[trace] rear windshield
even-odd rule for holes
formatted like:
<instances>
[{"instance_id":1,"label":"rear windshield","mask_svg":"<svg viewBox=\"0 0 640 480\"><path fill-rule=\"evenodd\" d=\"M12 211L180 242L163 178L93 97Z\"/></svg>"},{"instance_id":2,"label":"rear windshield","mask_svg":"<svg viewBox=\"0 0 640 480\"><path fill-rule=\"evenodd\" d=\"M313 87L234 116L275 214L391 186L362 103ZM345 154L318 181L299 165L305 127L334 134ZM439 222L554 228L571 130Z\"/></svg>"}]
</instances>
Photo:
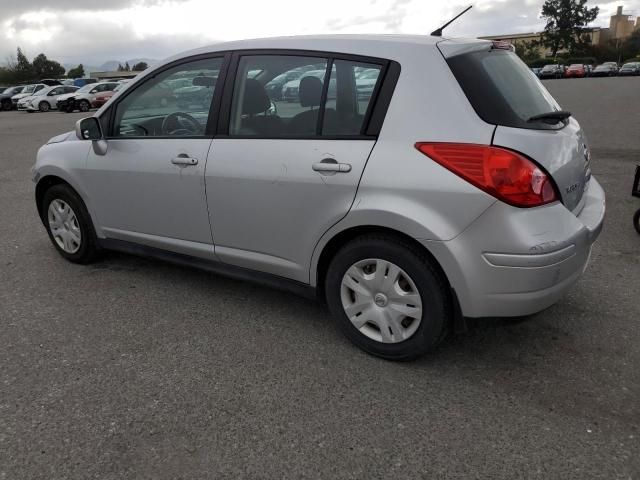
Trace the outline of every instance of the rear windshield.
<instances>
[{"instance_id":1,"label":"rear windshield","mask_svg":"<svg viewBox=\"0 0 640 480\"><path fill-rule=\"evenodd\" d=\"M448 58L447 62L467 97L478 115L488 123L511 127L533 129L558 129L564 126L563 122L552 124L541 121L527 121L534 116L559 110L559 106L534 73L511 51L493 49L462 54Z\"/></svg>"}]
</instances>

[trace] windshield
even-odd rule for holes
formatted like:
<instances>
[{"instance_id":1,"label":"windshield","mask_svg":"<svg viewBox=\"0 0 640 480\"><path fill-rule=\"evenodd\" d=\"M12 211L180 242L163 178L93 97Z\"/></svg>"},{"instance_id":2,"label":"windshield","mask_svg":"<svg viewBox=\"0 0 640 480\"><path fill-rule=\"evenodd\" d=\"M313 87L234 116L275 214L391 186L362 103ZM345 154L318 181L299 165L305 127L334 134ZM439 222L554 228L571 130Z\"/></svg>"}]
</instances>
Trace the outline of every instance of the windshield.
<instances>
[{"instance_id":1,"label":"windshield","mask_svg":"<svg viewBox=\"0 0 640 480\"><path fill-rule=\"evenodd\" d=\"M22 93L32 93L34 90L36 86L37 85L27 85L22 91Z\"/></svg>"},{"instance_id":2,"label":"windshield","mask_svg":"<svg viewBox=\"0 0 640 480\"><path fill-rule=\"evenodd\" d=\"M532 71L511 51L493 49L462 54L448 58L447 62L477 114L488 123L512 127L534 129L552 129L564 126L564 123L550 124L543 121L527 122L531 117L559 110L561 108ZM554 68L550 64L544 68Z\"/></svg>"},{"instance_id":3,"label":"windshield","mask_svg":"<svg viewBox=\"0 0 640 480\"><path fill-rule=\"evenodd\" d=\"M38 96L45 95L52 89L48 89L44 88L34 93L33 96Z\"/></svg>"},{"instance_id":4,"label":"windshield","mask_svg":"<svg viewBox=\"0 0 640 480\"><path fill-rule=\"evenodd\" d=\"M75 91L78 93L86 93L96 86L95 82L90 84L87 84Z\"/></svg>"}]
</instances>

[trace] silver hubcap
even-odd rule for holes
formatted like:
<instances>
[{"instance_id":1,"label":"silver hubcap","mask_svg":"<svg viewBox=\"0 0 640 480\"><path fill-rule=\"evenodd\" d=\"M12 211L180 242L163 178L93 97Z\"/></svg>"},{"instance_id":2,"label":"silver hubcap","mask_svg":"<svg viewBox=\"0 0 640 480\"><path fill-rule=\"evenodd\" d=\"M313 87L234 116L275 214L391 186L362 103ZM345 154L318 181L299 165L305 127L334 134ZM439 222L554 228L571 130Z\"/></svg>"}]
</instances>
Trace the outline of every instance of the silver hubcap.
<instances>
[{"instance_id":1,"label":"silver hubcap","mask_svg":"<svg viewBox=\"0 0 640 480\"><path fill-rule=\"evenodd\" d=\"M79 249L81 245L81 233L75 213L67 203L59 199L55 199L50 204L48 210L48 222L53 237L58 246L64 251L71 254L76 253Z\"/></svg>"},{"instance_id":2,"label":"silver hubcap","mask_svg":"<svg viewBox=\"0 0 640 480\"><path fill-rule=\"evenodd\" d=\"M364 335L376 341L384 343L398 343L411 337L419 327L422 317L422 300L414 282L404 270L389 261L378 259L367 259L358 262L351 266L344 275L341 286L341 299L345 313L354 326Z\"/></svg>"}]
</instances>

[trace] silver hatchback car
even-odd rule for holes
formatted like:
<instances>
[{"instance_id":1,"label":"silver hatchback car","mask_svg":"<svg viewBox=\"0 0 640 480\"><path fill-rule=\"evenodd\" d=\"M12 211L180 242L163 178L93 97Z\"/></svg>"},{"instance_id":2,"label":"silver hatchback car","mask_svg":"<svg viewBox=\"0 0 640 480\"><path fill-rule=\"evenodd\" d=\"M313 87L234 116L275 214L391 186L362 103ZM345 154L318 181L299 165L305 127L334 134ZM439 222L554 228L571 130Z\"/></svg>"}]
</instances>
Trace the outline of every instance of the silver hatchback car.
<instances>
[{"instance_id":1,"label":"silver hatchback car","mask_svg":"<svg viewBox=\"0 0 640 480\"><path fill-rule=\"evenodd\" d=\"M483 40L458 40L426 36L314 36L228 42L178 55L138 76L91 117L80 120L75 131L55 137L39 150L33 171L37 209L51 240L61 255L72 262L88 263L105 248L148 255L315 295L326 301L345 336L365 351L388 359L407 360L434 348L455 321L464 317L519 316L541 311L560 299L586 268L592 245L603 227L605 193L591 173L588 143L577 121L561 107L507 45ZM300 79L296 98L284 100L268 82L289 72ZM375 85L366 92L357 88L357 74L366 70ZM324 76L304 76L298 72L324 70Z\"/></svg>"}]
</instances>

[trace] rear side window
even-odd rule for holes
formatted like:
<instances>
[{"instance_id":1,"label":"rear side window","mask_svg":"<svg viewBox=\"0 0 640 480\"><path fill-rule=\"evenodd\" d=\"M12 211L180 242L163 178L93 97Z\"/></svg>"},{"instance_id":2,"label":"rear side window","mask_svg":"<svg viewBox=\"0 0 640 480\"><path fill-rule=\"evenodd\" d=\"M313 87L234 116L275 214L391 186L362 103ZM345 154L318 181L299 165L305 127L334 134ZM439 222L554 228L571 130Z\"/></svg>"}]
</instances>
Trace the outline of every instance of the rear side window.
<instances>
[{"instance_id":1,"label":"rear side window","mask_svg":"<svg viewBox=\"0 0 640 480\"><path fill-rule=\"evenodd\" d=\"M531 117L545 113L560 110L559 105L529 68L513 52L502 50L491 50L466 53L448 58L447 62L467 97L478 115L485 121L492 124L518 128L539 129L555 129L563 127L564 123L551 124L540 121L528 121Z\"/></svg>"},{"instance_id":2,"label":"rear side window","mask_svg":"<svg viewBox=\"0 0 640 480\"><path fill-rule=\"evenodd\" d=\"M311 57L283 54L279 55L246 55L240 57L233 92L229 129L230 135L257 138L354 137L365 135L364 129L374 102L374 94L381 83L383 64L369 63L325 57Z\"/></svg>"}]
</instances>

